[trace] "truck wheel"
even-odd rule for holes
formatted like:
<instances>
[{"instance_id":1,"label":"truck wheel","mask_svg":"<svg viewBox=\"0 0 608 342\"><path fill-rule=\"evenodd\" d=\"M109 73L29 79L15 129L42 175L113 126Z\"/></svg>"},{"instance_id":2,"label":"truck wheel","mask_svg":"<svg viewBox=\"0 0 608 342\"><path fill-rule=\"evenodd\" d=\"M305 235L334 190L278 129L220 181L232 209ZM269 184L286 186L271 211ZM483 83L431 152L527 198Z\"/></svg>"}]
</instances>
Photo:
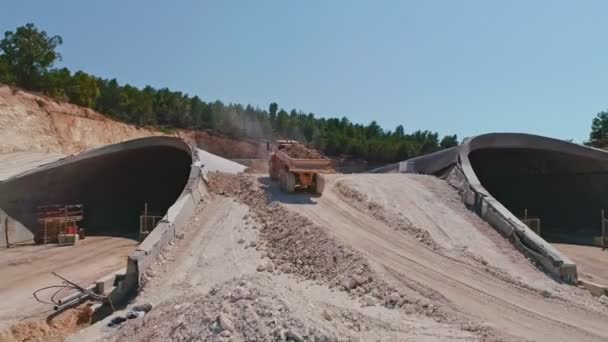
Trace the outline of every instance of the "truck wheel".
<instances>
[{"instance_id":1,"label":"truck wheel","mask_svg":"<svg viewBox=\"0 0 608 342\"><path fill-rule=\"evenodd\" d=\"M284 176L284 190L289 193L293 193L295 190L296 181L294 173L287 171L285 171Z\"/></svg>"},{"instance_id":2,"label":"truck wheel","mask_svg":"<svg viewBox=\"0 0 608 342\"><path fill-rule=\"evenodd\" d=\"M321 174L316 174L315 177L315 189L314 189L316 194L320 195L323 193L324 189L325 180L323 175Z\"/></svg>"}]
</instances>

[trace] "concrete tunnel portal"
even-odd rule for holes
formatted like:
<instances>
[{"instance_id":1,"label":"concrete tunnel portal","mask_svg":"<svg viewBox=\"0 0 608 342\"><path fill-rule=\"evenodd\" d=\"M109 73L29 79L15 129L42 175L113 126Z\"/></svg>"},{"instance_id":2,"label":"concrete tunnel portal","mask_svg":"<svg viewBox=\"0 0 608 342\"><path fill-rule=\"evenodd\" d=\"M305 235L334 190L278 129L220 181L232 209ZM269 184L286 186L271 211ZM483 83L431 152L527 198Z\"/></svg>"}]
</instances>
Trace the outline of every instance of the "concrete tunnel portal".
<instances>
[{"instance_id":1,"label":"concrete tunnel portal","mask_svg":"<svg viewBox=\"0 0 608 342\"><path fill-rule=\"evenodd\" d=\"M63 159L0 183L0 210L13 222L7 227L10 237L10 243L21 243L31 239L40 229L35 213L38 206L53 204L83 204L84 219L79 225L85 229L87 235L119 236L139 240L140 217L146 203L149 214L164 216L168 208L175 203L187 183L193 159L189 145L179 139L162 137L153 137L134 140L104 147Z\"/></svg>"},{"instance_id":2,"label":"concrete tunnel portal","mask_svg":"<svg viewBox=\"0 0 608 342\"><path fill-rule=\"evenodd\" d=\"M518 249L538 262L547 271L570 283L578 282L577 262L581 266L584 277L592 273L596 278L608 280L608 276L598 262L603 259L592 246L604 246L608 244L608 155L607 151L547 137L520 133L490 133L464 139L461 145L372 170L376 173L416 173L432 175L442 178L459 191L465 205L511 241Z\"/></svg>"},{"instance_id":3,"label":"concrete tunnel portal","mask_svg":"<svg viewBox=\"0 0 608 342\"><path fill-rule=\"evenodd\" d=\"M593 245L593 238L602 235L602 210L608 208L608 162L582 155L569 154L557 151L528 148L488 148L472 151L469 155L470 162L482 186L514 215L523 219L527 210L528 218L538 218L540 222L540 236L549 242L589 245Z\"/></svg>"}]
</instances>

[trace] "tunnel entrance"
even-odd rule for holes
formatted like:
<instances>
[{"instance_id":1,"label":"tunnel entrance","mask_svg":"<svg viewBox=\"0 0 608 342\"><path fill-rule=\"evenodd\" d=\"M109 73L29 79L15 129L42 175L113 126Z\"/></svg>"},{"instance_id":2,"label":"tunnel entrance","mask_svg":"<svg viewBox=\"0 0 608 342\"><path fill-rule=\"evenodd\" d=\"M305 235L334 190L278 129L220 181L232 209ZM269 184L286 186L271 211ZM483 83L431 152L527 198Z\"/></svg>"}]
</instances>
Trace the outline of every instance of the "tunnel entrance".
<instances>
[{"instance_id":1,"label":"tunnel entrance","mask_svg":"<svg viewBox=\"0 0 608 342\"><path fill-rule=\"evenodd\" d=\"M469 155L472 166L483 187L517 217L523 217L527 208L529 217L539 217L541 224L540 235L549 242L593 245L593 238L602 235L602 210L606 208L608 216L608 162L560 152L534 149L517 148L509 149L490 148L472 151Z\"/></svg>"},{"instance_id":2,"label":"tunnel entrance","mask_svg":"<svg viewBox=\"0 0 608 342\"><path fill-rule=\"evenodd\" d=\"M104 153L95 156L20 177L0 185L0 208L26 229L35 234L40 228L35 216L36 208L41 205L82 203L84 210L84 219L80 224L86 231L87 235L118 236L139 239L139 220L146 204L150 215L164 215L169 207L174 203L183 190L188 179L192 162L192 158L188 150L172 146L150 145Z\"/></svg>"}]
</instances>

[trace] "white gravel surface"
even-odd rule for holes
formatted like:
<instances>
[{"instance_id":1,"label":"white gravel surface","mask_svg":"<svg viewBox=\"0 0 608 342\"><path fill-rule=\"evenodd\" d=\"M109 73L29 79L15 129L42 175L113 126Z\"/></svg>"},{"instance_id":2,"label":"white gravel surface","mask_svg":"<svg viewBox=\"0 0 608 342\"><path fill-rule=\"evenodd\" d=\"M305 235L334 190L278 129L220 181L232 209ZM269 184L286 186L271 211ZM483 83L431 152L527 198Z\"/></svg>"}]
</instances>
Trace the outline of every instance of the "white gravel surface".
<instances>
[{"instance_id":1,"label":"white gravel surface","mask_svg":"<svg viewBox=\"0 0 608 342\"><path fill-rule=\"evenodd\" d=\"M215 193L186 230L184 237L166 251L147 274L144 289L135 302L150 302L156 307L144 317L128 321L119 328L86 329L71 341L107 340L124 341L270 341L443 341L447 340L474 341L605 341L608 337L608 307L582 289L554 282L511 248L508 243L456 201L454 190L432 177L404 175L328 175L325 193L320 197L302 193L285 195L267 177L211 173L211 188Z\"/></svg>"},{"instance_id":2,"label":"white gravel surface","mask_svg":"<svg viewBox=\"0 0 608 342\"><path fill-rule=\"evenodd\" d=\"M238 163L229 160L218 156L198 148L198 154L203 166L202 170L205 172L216 172L216 171L235 174L244 171L247 167Z\"/></svg>"}]
</instances>

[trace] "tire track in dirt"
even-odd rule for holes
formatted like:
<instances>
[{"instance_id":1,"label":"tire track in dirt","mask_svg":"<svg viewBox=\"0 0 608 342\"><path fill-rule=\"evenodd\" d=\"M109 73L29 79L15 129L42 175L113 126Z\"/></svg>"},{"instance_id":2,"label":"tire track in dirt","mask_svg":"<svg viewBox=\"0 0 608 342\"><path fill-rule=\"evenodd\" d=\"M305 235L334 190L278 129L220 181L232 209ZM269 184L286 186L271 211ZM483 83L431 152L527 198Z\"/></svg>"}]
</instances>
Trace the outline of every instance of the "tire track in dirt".
<instances>
[{"instance_id":1,"label":"tire track in dirt","mask_svg":"<svg viewBox=\"0 0 608 342\"><path fill-rule=\"evenodd\" d=\"M304 204L285 197L285 206L304 215L320 226L327 227L329 233L348 244L378 265L393 273L393 277L398 283L400 277L410 279L439 293L448 300L452 308L473 318L482 319L504 332L522 337L543 340L550 336L556 341L598 341L608 339L608 330L605 326L608 316L604 310L557 298L545 298L540 294L497 278L466 262L444 256L424 246L405 234L388 227L376 219L356 210L337 195L332 183L335 178L328 177L329 183L323 196L316 200L316 204ZM276 193L275 197L282 197L281 193Z\"/></svg>"}]
</instances>

